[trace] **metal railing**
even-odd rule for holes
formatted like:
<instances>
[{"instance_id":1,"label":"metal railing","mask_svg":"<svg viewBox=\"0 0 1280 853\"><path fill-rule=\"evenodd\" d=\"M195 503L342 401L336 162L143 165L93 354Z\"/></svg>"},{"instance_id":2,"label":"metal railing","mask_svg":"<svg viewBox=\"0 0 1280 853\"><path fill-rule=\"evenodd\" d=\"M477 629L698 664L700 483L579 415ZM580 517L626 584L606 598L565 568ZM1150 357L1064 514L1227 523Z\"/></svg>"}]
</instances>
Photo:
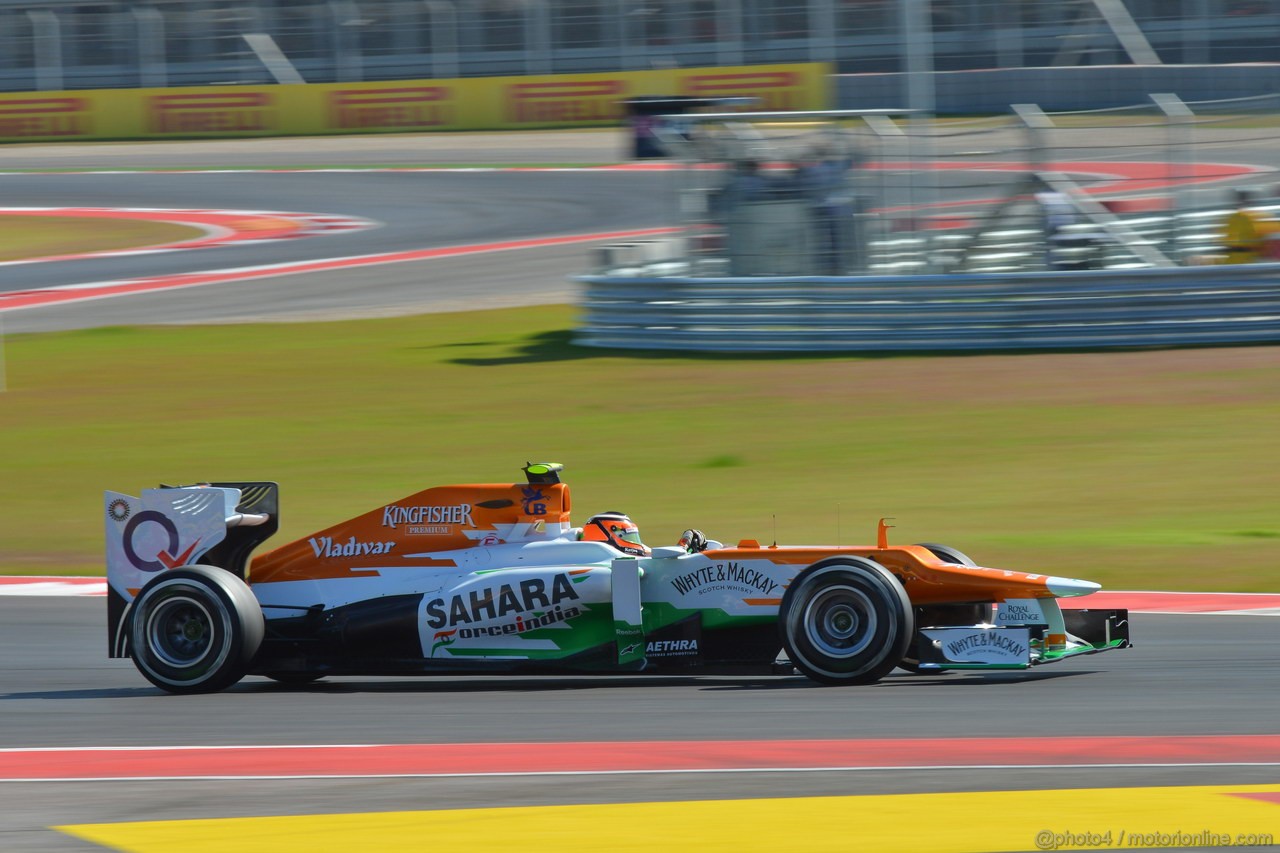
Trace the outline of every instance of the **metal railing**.
<instances>
[{"instance_id":1,"label":"metal railing","mask_svg":"<svg viewBox=\"0 0 1280 853\"><path fill-rule=\"evenodd\" d=\"M736 352L792 351L889 352L1032 350L1280 343L1280 263L1231 266L1187 267L1174 270L1116 270L934 276L870 276L855 278L692 278L595 275L581 277L585 290L575 342L585 346L630 349Z\"/></svg>"}]
</instances>

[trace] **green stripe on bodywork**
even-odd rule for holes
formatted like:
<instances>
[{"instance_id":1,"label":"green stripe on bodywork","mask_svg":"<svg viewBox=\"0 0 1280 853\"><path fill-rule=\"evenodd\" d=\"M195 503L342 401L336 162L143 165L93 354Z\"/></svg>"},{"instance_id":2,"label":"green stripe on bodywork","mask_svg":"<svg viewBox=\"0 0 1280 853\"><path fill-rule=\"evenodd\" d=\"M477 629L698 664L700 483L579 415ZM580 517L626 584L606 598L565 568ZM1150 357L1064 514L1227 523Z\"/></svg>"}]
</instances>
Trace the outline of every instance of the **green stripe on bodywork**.
<instances>
[{"instance_id":1,"label":"green stripe on bodywork","mask_svg":"<svg viewBox=\"0 0 1280 853\"><path fill-rule=\"evenodd\" d=\"M1097 653L1099 652L1123 647L1127 641L1120 639L1116 639L1106 644L1095 646L1057 651L1052 650L1043 652L1039 663L1045 663L1054 662L1066 658L1080 655Z\"/></svg>"},{"instance_id":2,"label":"green stripe on bodywork","mask_svg":"<svg viewBox=\"0 0 1280 853\"><path fill-rule=\"evenodd\" d=\"M663 602L648 602L643 605L643 618L644 632L648 633L686 619L695 614L700 614L702 627L708 629L766 624L774 623L778 618L774 615L751 616L733 615L719 609L685 609Z\"/></svg>"},{"instance_id":3,"label":"green stripe on bodywork","mask_svg":"<svg viewBox=\"0 0 1280 853\"><path fill-rule=\"evenodd\" d=\"M643 666L645 659L645 641L643 632L640 627L624 621L615 620L614 625L616 646L618 650L618 666L625 669Z\"/></svg>"},{"instance_id":4,"label":"green stripe on bodywork","mask_svg":"<svg viewBox=\"0 0 1280 853\"><path fill-rule=\"evenodd\" d=\"M557 660L603 644L617 642L620 627L624 629L630 627L614 622L611 605L582 605L584 613L566 622L513 635L523 640L548 640L556 645L556 649L532 649L516 646L508 648L457 648L456 644L440 650L441 655L457 658L518 657L533 660ZM695 615L700 615L703 629L711 629L773 624L776 616L747 616L733 615L718 609L682 609L666 603L656 602L643 605L643 633L647 634ZM621 664L633 661L643 654L643 635L637 635L636 641L640 647Z\"/></svg>"}]
</instances>

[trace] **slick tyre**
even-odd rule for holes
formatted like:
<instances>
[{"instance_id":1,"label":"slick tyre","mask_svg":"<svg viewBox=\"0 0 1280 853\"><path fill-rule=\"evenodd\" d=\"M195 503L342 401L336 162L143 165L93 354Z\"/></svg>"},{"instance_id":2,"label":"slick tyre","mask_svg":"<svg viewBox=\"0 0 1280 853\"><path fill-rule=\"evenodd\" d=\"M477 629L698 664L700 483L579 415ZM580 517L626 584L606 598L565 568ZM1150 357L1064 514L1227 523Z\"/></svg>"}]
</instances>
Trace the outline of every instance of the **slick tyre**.
<instances>
[{"instance_id":1,"label":"slick tyre","mask_svg":"<svg viewBox=\"0 0 1280 853\"><path fill-rule=\"evenodd\" d=\"M874 561L850 556L817 563L802 571L786 590L780 610L779 628L783 645L794 667L813 680L830 685L866 684L877 681L895 667L903 657L914 634L913 608L900 582L886 569Z\"/></svg>"},{"instance_id":2,"label":"slick tyre","mask_svg":"<svg viewBox=\"0 0 1280 853\"><path fill-rule=\"evenodd\" d=\"M193 565L160 573L142 589L132 605L129 636L134 663L143 676L164 691L182 694L214 692L230 686L242 678L264 638L264 617L255 596L243 580L224 570L209 566Z\"/></svg>"},{"instance_id":3,"label":"slick tyre","mask_svg":"<svg viewBox=\"0 0 1280 853\"><path fill-rule=\"evenodd\" d=\"M995 607L991 604L958 604L954 605L934 605L915 608L915 625L917 630L922 627L967 626L993 621ZM939 559L951 563L968 566L977 566L975 562L957 549L934 543L918 543L921 547L925 547ZM932 675L944 674L944 670L921 670L916 656L919 637L915 636L911 642L908 652L897 665L902 669L915 674Z\"/></svg>"}]
</instances>

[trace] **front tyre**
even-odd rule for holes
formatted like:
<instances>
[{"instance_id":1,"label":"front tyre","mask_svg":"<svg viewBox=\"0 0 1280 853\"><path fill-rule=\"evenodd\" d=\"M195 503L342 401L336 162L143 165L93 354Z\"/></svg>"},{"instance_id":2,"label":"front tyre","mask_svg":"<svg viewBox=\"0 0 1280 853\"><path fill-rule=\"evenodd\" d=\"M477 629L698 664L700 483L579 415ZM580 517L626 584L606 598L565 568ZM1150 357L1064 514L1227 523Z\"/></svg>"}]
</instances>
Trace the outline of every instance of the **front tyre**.
<instances>
[{"instance_id":1,"label":"front tyre","mask_svg":"<svg viewBox=\"0 0 1280 853\"><path fill-rule=\"evenodd\" d=\"M902 658L915 631L911 603L900 582L885 568L872 560L855 557L842 557L814 564L800 573L787 589L780 609L779 628L784 646L794 667L810 678L826 685L874 683L895 667Z\"/></svg>"},{"instance_id":2,"label":"front tyre","mask_svg":"<svg viewBox=\"0 0 1280 853\"><path fill-rule=\"evenodd\" d=\"M950 546L934 543L916 543L921 547L928 549L934 556L945 562L973 567L978 565L964 553Z\"/></svg>"},{"instance_id":3,"label":"front tyre","mask_svg":"<svg viewBox=\"0 0 1280 853\"><path fill-rule=\"evenodd\" d=\"M261 608L251 590L240 578L220 568L192 565L160 573L144 587L133 602L129 632L132 656L137 669L153 684L168 692L181 694L213 692L227 688L243 677L266 632Z\"/></svg>"}]
</instances>

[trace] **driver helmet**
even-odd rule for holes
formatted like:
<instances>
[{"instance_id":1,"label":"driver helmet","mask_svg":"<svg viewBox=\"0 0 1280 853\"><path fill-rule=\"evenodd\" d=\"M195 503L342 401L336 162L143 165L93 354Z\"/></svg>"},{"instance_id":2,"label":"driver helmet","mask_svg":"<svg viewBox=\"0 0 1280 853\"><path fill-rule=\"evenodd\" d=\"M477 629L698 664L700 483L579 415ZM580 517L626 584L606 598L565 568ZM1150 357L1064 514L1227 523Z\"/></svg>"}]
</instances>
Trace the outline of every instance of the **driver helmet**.
<instances>
[{"instance_id":1,"label":"driver helmet","mask_svg":"<svg viewBox=\"0 0 1280 853\"><path fill-rule=\"evenodd\" d=\"M624 553L640 556L650 556L650 549L642 543L638 527L625 513L611 511L592 516L583 527L582 540L606 542Z\"/></svg>"}]
</instances>

